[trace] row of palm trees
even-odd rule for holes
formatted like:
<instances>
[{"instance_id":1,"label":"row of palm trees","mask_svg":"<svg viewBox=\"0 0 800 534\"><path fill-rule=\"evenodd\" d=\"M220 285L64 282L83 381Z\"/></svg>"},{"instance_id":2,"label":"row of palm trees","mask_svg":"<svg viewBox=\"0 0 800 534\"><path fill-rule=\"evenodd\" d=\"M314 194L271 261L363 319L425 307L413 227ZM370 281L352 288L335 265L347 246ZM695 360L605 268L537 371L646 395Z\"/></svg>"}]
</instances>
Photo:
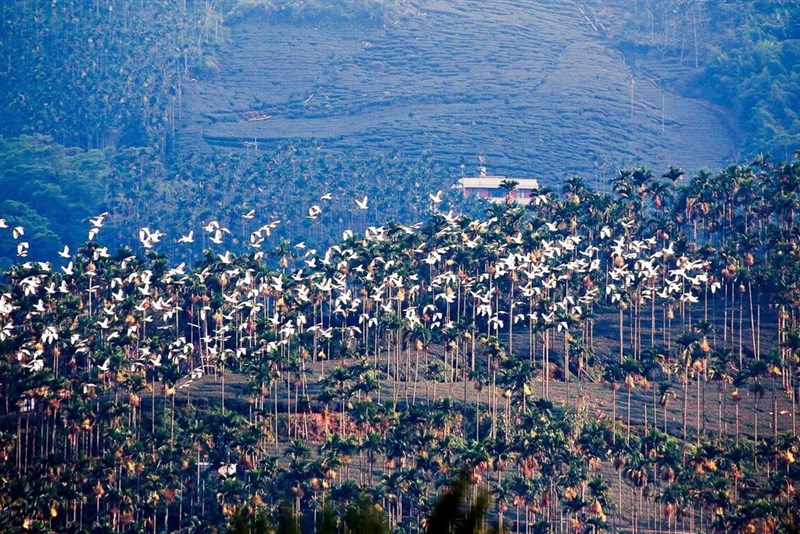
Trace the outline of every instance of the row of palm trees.
<instances>
[{"instance_id":1,"label":"row of palm trees","mask_svg":"<svg viewBox=\"0 0 800 534\"><path fill-rule=\"evenodd\" d=\"M175 265L158 253L111 252L92 240L60 266L30 261L13 266L0 293L0 372L4 405L0 408L6 489L0 497L6 528L146 530L204 529L241 510L277 511L283 503L310 517L332 502L343 503L367 494L383 509L393 530L417 531L440 485L465 465L474 484L492 492L497 523L514 531L641 529L726 531L794 521L797 365L800 352L797 318L800 272L795 215L800 162L774 164L761 160L711 176L702 173L678 188L682 173L673 167L660 180L644 168L621 172L606 196L578 179L567 180L560 193L543 188L526 208L509 200L476 219L437 210L422 224L370 226L322 252L288 241L275 242L271 251L237 255L217 244L195 266ZM610 385L611 405L602 410L603 383ZM717 421L709 414L709 396L717 397Z\"/></svg>"}]
</instances>

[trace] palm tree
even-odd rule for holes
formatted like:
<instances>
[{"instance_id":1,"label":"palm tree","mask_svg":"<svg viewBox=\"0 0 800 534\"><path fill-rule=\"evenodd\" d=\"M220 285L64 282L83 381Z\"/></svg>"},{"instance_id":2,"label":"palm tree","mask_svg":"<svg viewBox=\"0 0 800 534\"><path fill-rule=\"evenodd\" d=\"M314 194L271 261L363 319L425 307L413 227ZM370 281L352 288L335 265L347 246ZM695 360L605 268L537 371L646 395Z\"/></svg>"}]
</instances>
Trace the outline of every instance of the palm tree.
<instances>
[{"instance_id":1,"label":"palm tree","mask_svg":"<svg viewBox=\"0 0 800 534\"><path fill-rule=\"evenodd\" d=\"M654 208L660 212L667 208L667 204L672 200L674 187L674 182L671 190L665 182L658 181L654 181L649 184L647 193L650 197Z\"/></svg>"},{"instance_id":2,"label":"palm tree","mask_svg":"<svg viewBox=\"0 0 800 534\"><path fill-rule=\"evenodd\" d=\"M587 191L584 180L581 177L573 176L566 179L562 187L562 191L565 195L570 203L576 206L581 203L582 198L586 196Z\"/></svg>"},{"instance_id":3,"label":"palm tree","mask_svg":"<svg viewBox=\"0 0 800 534\"><path fill-rule=\"evenodd\" d=\"M717 430L719 439L727 432L727 422L723 427L723 415L725 412L725 403L727 386L733 383L735 374L735 369L733 366L733 354L730 348L714 350L711 355L711 364L709 367L709 379L718 381L718 426Z\"/></svg>"},{"instance_id":4,"label":"palm tree","mask_svg":"<svg viewBox=\"0 0 800 534\"><path fill-rule=\"evenodd\" d=\"M607 481L600 476L596 476L587 483L588 494L587 499L590 516L586 521L587 525L591 528L590 532L593 534L600 532L611 530L608 520L607 512L613 511L615 507L613 502L609 497L610 486Z\"/></svg>"},{"instance_id":5,"label":"palm tree","mask_svg":"<svg viewBox=\"0 0 800 534\"><path fill-rule=\"evenodd\" d=\"M628 458L623 473L626 480L632 487L637 489L638 497L638 501L634 506L632 521L633 532L638 532L639 528L639 524L643 510L643 498L645 489L648 485L649 481L649 471L646 458L638 450L633 450Z\"/></svg>"},{"instance_id":6,"label":"palm tree","mask_svg":"<svg viewBox=\"0 0 800 534\"><path fill-rule=\"evenodd\" d=\"M631 400L632 392L638 379L640 378L641 366L639 362L638 362L629 358L623 363L622 370L625 376L624 383L627 393L627 406L626 429L626 445L630 445L631 431L631 409L632 405Z\"/></svg>"},{"instance_id":7,"label":"palm tree","mask_svg":"<svg viewBox=\"0 0 800 534\"><path fill-rule=\"evenodd\" d=\"M754 441L758 442L759 430L758 403L764 396L766 391L761 379L769 374L769 366L766 360L751 360L745 368L738 375L734 383L740 385L745 385L749 380L749 390L753 400L753 436Z\"/></svg>"},{"instance_id":8,"label":"palm tree","mask_svg":"<svg viewBox=\"0 0 800 534\"><path fill-rule=\"evenodd\" d=\"M694 332L683 332L676 342L682 348L680 354L681 364L679 368L683 393L682 433L682 439L684 443L684 462L685 460L688 423L688 398L689 380L695 358L698 340L698 335Z\"/></svg>"},{"instance_id":9,"label":"palm tree","mask_svg":"<svg viewBox=\"0 0 800 534\"><path fill-rule=\"evenodd\" d=\"M501 181L499 185L502 190L505 191L504 204L508 205L512 203L512 194L515 189L519 186L519 182L514 180L506 180Z\"/></svg>"},{"instance_id":10,"label":"palm tree","mask_svg":"<svg viewBox=\"0 0 800 534\"><path fill-rule=\"evenodd\" d=\"M675 166L670 166L668 170L661 177L668 179L672 184L672 189L675 190L676 182L682 178L685 173L679 168L673 167Z\"/></svg>"},{"instance_id":11,"label":"palm tree","mask_svg":"<svg viewBox=\"0 0 800 534\"><path fill-rule=\"evenodd\" d=\"M612 439L614 443L616 443L617 403L617 391L621 386L620 384L625 377L624 371L621 365L614 363L607 363L603 371L603 380L612 390L613 394L612 401Z\"/></svg>"}]
</instances>

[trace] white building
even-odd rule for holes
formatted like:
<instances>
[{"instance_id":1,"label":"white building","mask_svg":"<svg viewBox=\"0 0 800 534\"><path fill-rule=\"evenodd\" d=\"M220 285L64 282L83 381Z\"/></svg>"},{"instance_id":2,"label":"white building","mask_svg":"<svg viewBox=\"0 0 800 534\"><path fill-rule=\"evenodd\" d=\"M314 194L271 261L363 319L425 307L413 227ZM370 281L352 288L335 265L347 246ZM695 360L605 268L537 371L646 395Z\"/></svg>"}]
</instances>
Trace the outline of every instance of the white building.
<instances>
[{"instance_id":1,"label":"white building","mask_svg":"<svg viewBox=\"0 0 800 534\"><path fill-rule=\"evenodd\" d=\"M467 196L474 195L494 203L500 203L505 202L507 193L501 186L502 182L507 181L512 181L517 183L516 187L511 193L511 199L520 204L527 205L531 200L531 193L539 190L539 185L537 179L527 178L509 178L502 176L494 176L483 175L476 177L464 177L459 180L457 184L452 187L455 189L459 189Z\"/></svg>"}]
</instances>

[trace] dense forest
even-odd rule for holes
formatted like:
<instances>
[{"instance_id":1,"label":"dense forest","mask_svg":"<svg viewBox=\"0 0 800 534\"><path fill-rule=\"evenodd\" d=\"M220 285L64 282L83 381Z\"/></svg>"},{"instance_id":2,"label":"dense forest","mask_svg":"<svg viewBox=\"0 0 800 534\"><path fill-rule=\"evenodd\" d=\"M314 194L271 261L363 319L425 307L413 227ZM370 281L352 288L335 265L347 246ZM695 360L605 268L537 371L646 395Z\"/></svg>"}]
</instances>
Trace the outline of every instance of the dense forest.
<instances>
[{"instance_id":1,"label":"dense forest","mask_svg":"<svg viewBox=\"0 0 800 534\"><path fill-rule=\"evenodd\" d=\"M800 120L797 116L800 75L796 67L800 51L800 9L796 2L709 2L685 0L669 0L664 2L638 1L628 17L610 18L620 13L612 10L614 2L600 0L588 3L596 8L598 19L607 24L608 36L626 56L634 67L641 70L659 84L674 85L689 95L712 102L728 112L741 140L738 151L745 160L762 153L770 153L779 158L788 159L799 142Z\"/></svg>"},{"instance_id":2,"label":"dense forest","mask_svg":"<svg viewBox=\"0 0 800 534\"><path fill-rule=\"evenodd\" d=\"M515 203L513 178L505 181L506 201L491 205L449 189L456 179L430 152L332 150L321 140L293 139L259 150L177 151L187 85L219 75L219 58L237 21L255 16L265 24L395 26L425 13L425 3L406 0L328 2L275 0L52 1L9 0L0 10L0 320L0 532L481 532L795 532L800 528L798 406L800 379L800 142L797 2L591 1L575 6L598 37L614 45L635 74L701 102L727 118L740 160L719 171L633 168L598 177L545 178L527 203Z\"/></svg>"},{"instance_id":3,"label":"dense forest","mask_svg":"<svg viewBox=\"0 0 800 534\"><path fill-rule=\"evenodd\" d=\"M233 231L213 219L199 231L216 240L196 263L175 265L157 251L162 234L145 228L138 234L146 254L102 246L106 214L91 218L92 240L54 264L29 261L12 266L0 294L2 413L4 528L70 531L208 530L228 523L279 524L285 506L302 523L333 513L373 502L389 529L417 532L438 496L437 488L465 467L471 487L491 495L490 522L513 531L609 531L615 529L790 532L797 528L797 420L800 254L796 240L800 161L773 164L765 160L687 179L674 167L659 177L643 168L620 172L607 195L574 178L557 191L542 187L525 207L508 198L477 218L441 213L438 195L430 196L430 215L418 224L371 226L322 251L271 236L275 222L253 219L250 235L262 242L255 252L232 254ZM22 228L3 229L21 247L27 234ZM361 211L369 199L352 202Z\"/></svg>"}]
</instances>

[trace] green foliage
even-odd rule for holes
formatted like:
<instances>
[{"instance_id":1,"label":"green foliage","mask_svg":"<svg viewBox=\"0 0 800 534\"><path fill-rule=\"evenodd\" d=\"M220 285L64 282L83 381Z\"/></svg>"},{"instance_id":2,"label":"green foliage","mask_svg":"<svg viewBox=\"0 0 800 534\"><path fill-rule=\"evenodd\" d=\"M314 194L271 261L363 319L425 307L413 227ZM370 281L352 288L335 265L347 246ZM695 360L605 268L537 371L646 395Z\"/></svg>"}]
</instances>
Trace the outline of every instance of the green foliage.
<instances>
[{"instance_id":1,"label":"green foliage","mask_svg":"<svg viewBox=\"0 0 800 534\"><path fill-rule=\"evenodd\" d=\"M490 502L490 495L484 491L478 491L475 497L471 497L473 485L470 481L469 469L463 468L437 500L424 523L424 532L431 534L476 534L488 531L482 527L486 520ZM313 532L317 534L336 534L340 532L349 532L361 534L387 534L391 532L385 520L368 499L363 495L353 501L346 504L343 516L339 517L333 508L328 506L323 509ZM260 533L270 531L260 514L254 517L250 509L244 508L233 513L228 523L228 533L233 534ZM280 513L277 527L275 531L279 534L302 534L302 518L289 507L284 507ZM487 532L499 532L499 529L491 529Z\"/></svg>"},{"instance_id":2,"label":"green foliage","mask_svg":"<svg viewBox=\"0 0 800 534\"><path fill-rule=\"evenodd\" d=\"M770 153L781 159L789 159L800 144L800 67L800 41L796 30L800 25L800 5L796 2L760 1L732 2L709 2L702 0L635 1L612 13L598 1L594 7L608 35L625 56L635 75L645 77L658 85L713 104L728 117L727 123L737 136L741 158L750 159L761 153Z\"/></svg>"},{"instance_id":3,"label":"green foliage","mask_svg":"<svg viewBox=\"0 0 800 534\"><path fill-rule=\"evenodd\" d=\"M248 507L244 507L235 511L228 520L228 534L301 534L305 532L312 532L318 534L336 534L343 532L363 534L389 534L391 531L387 525L384 517L375 509L374 504L370 502L363 495L346 504L339 512L330 506L324 507L319 515L316 527L307 529L303 528L304 523L303 518L288 506L282 507L278 515L277 524L272 525L264 512L257 512Z\"/></svg>"},{"instance_id":4,"label":"green foliage","mask_svg":"<svg viewBox=\"0 0 800 534\"><path fill-rule=\"evenodd\" d=\"M320 0L234 0L226 15L226 20L232 22L259 14L263 14L275 20L288 21L295 23L335 23L381 25L406 14L415 13L416 9L409 0L348 0L336 2L327 2Z\"/></svg>"},{"instance_id":5,"label":"green foliage","mask_svg":"<svg viewBox=\"0 0 800 534\"><path fill-rule=\"evenodd\" d=\"M273 532L270 528L268 519L263 512L255 512L248 508L242 508L233 513L229 521L229 534L268 534Z\"/></svg>"},{"instance_id":6,"label":"green foliage","mask_svg":"<svg viewBox=\"0 0 800 534\"><path fill-rule=\"evenodd\" d=\"M361 499L361 500L348 506L346 512L344 519L344 524L347 532L370 534L388 534L390 531L383 516L369 500Z\"/></svg>"},{"instance_id":7,"label":"green foliage","mask_svg":"<svg viewBox=\"0 0 800 534\"><path fill-rule=\"evenodd\" d=\"M105 0L90 2L71 0L47 3L12 0L4 3L1 9L4 27L0 40L6 66L0 91L0 113L4 118L0 133L11 136L26 133L51 134L59 143L87 148L148 145L164 149L180 99L182 81L194 65L202 65L220 39L219 29L221 20L211 3L171 0L163 2L120 2Z\"/></svg>"},{"instance_id":8,"label":"green foliage","mask_svg":"<svg viewBox=\"0 0 800 534\"><path fill-rule=\"evenodd\" d=\"M64 244L78 245L86 240L88 217L101 213L107 194L106 180L109 170L108 153L97 150L87 151L67 148L53 142L52 138L41 136L24 136L17 138L4 138L0 136L0 203L0 217L5 218L9 226L22 225L25 229L25 235L14 241L7 232L0 234L0 263L10 264L17 255L16 248L19 242L29 242L31 259L52 259Z\"/></svg>"},{"instance_id":9,"label":"green foliage","mask_svg":"<svg viewBox=\"0 0 800 534\"><path fill-rule=\"evenodd\" d=\"M747 2L723 5L708 11L710 25L706 37L708 50L704 68L691 83L690 87L698 96L702 95L732 111L745 137L744 155L751 157L766 152L781 158L790 158L792 151L800 145L800 42L797 38L797 29L800 25L800 6L795 2Z\"/></svg>"},{"instance_id":10,"label":"green foliage","mask_svg":"<svg viewBox=\"0 0 800 534\"><path fill-rule=\"evenodd\" d=\"M474 499L469 498L472 487L470 480L470 472L469 468L463 468L447 488L440 496L431 511L425 526L425 533L430 534L448 533L457 534L473 534L485 531L482 527L488 511L490 500L489 494L482 491L478 492Z\"/></svg>"}]
</instances>

